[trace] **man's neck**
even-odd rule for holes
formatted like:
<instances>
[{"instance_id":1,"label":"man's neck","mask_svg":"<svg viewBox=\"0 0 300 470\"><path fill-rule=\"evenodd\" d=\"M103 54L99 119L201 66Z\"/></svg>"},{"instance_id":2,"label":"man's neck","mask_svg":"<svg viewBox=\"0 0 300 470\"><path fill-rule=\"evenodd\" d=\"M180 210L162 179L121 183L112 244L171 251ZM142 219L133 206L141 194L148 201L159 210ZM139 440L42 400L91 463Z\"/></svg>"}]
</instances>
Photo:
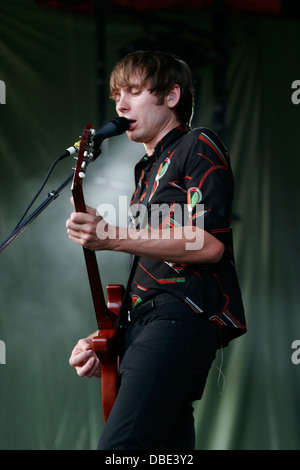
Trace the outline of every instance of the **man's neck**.
<instances>
[{"instance_id":1,"label":"man's neck","mask_svg":"<svg viewBox=\"0 0 300 470\"><path fill-rule=\"evenodd\" d=\"M173 129L181 125L180 124L177 120L175 120L168 124L165 128L164 127L161 131L153 140L144 143L147 155L149 156L153 155L156 145Z\"/></svg>"}]
</instances>

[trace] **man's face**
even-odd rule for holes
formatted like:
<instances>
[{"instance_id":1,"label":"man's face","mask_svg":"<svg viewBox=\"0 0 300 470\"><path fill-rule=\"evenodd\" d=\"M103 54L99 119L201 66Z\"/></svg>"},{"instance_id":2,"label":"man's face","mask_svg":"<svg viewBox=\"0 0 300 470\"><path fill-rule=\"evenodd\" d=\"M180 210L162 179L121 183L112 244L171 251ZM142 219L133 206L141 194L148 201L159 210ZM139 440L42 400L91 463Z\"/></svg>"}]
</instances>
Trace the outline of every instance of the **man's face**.
<instances>
[{"instance_id":1,"label":"man's face","mask_svg":"<svg viewBox=\"0 0 300 470\"><path fill-rule=\"evenodd\" d=\"M153 93L151 93L147 87L140 88L137 84L136 86L120 88L114 97L116 104L116 109L119 116L127 118L131 123L127 134L131 141L144 143L148 154L152 154L155 146L163 136L178 124L175 114L169 105L166 96L162 104L158 104L158 97Z\"/></svg>"}]
</instances>

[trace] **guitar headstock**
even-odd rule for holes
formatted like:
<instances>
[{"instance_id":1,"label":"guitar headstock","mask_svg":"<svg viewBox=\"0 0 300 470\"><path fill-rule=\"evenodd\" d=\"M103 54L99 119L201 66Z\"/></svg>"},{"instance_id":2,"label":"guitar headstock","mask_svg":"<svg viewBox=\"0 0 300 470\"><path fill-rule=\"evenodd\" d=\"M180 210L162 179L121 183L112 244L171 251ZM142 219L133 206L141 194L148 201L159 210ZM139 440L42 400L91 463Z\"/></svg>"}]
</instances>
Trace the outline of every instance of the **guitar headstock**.
<instances>
[{"instance_id":1,"label":"guitar headstock","mask_svg":"<svg viewBox=\"0 0 300 470\"><path fill-rule=\"evenodd\" d=\"M76 168L74 168L74 175L72 185L72 191L76 210L81 212L85 212L85 206L82 188L82 180L84 179L87 166L99 155L94 156L94 139L95 131L92 127L91 124L87 124L79 141L75 145L78 149L77 155L73 156L77 161Z\"/></svg>"},{"instance_id":2,"label":"guitar headstock","mask_svg":"<svg viewBox=\"0 0 300 470\"><path fill-rule=\"evenodd\" d=\"M77 161L76 168L74 168L74 175L72 189L82 182L82 180L85 176L86 169L89 163L94 160L94 139L95 131L92 127L91 124L87 124L79 141L75 145L78 149L77 153L74 157Z\"/></svg>"}]
</instances>

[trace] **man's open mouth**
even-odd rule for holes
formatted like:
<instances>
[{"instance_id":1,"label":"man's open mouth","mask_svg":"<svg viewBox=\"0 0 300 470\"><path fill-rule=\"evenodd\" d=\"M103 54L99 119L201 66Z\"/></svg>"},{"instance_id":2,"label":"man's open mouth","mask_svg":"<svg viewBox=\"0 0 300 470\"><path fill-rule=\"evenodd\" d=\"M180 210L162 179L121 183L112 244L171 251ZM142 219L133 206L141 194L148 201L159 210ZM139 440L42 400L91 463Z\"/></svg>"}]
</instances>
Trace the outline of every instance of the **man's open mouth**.
<instances>
[{"instance_id":1,"label":"man's open mouth","mask_svg":"<svg viewBox=\"0 0 300 470\"><path fill-rule=\"evenodd\" d=\"M133 127L135 127L135 123L138 121L132 119L128 119L129 123L130 123L129 130L132 130Z\"/></svg>"}]
</instances>

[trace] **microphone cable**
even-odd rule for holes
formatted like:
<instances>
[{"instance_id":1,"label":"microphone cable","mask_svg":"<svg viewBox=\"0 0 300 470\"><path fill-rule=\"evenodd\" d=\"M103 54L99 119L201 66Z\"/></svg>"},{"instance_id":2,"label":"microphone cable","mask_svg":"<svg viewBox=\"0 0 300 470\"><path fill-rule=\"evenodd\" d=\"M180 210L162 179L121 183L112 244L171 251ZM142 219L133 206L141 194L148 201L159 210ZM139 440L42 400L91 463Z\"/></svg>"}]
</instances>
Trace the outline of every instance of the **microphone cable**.
<instances>
[{"instance_id":1,"label":"microphone cable","mask_svg":"<svg viewBox=\"0 0 300 470\"><path fill-rule=\"evenodd\" d=\"M26 209L15 227L12 232L12 233L16 231L20 226L32 206L42 191L46 184L52 172L57 164L61 159L60 155L54 162L51 166L47 173L41 186L32 200Z\"/></svg>"}]
</instances>

